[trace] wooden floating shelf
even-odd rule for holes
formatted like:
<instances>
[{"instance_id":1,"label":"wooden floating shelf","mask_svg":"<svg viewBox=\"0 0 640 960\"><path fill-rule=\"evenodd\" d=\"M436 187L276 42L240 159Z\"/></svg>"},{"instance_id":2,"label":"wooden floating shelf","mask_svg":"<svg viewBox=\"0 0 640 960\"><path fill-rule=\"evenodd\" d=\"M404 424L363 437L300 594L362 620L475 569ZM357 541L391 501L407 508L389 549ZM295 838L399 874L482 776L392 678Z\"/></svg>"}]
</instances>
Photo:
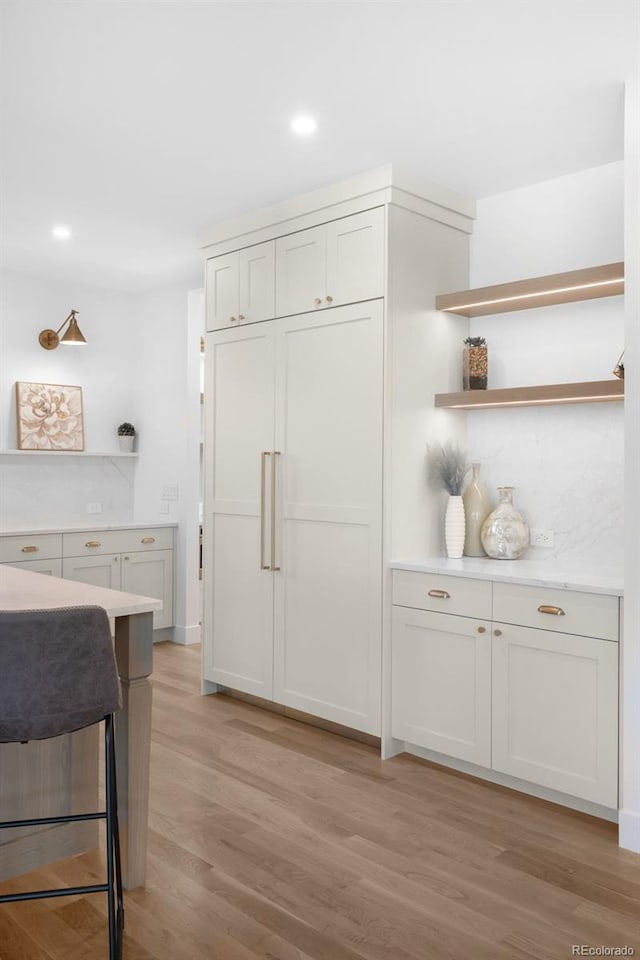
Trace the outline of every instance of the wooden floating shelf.
<instances>
[{"instance_id":1,"label":"wooden floating shelf","mask_svg":"<svg viewBox=\"0 0 640 960\"><path fill-rule=\"evenodd\" d=\"M525 387L462 391L456 393L436 394L434 406L453 409L475 409L505 407L621 401L624 399L624 380L611 380L545 385Z\"/></svg>"},{"instance_id":2,"label":"wooden floating shelf","mask_svg":"<svg viewBox=\"0 0 640 960\"><path fill-rule=\"evenodd\" d=\"M436 309L469 317L476 317L558 304L624 294L624 263L620 262L595 267L441 295L436 297Z\"/></svg>"},{"instance_id":3,"label":"wooden floating shelf","mask_svg":"<svg viewBox=\"0 0 640 960\"><path fill-rule=\"evenodd\" d=\"M0 451L0 456L46 456L51 457L55 456L70 457L117 458L136 458L140 455L136 452L122 452L118 451L106 452L75 451L71 450L39 450L31 449L27 450L13 449L4 449Z\"/></svg>"}]
</instances>

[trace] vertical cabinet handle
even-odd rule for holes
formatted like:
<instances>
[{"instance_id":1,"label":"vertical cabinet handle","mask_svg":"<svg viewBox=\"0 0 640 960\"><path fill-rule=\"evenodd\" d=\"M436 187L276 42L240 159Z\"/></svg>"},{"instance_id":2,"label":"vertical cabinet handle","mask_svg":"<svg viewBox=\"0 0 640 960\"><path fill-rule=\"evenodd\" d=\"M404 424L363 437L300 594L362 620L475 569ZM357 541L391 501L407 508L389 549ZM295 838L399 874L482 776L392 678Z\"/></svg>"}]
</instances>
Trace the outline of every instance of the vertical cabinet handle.
<instances>
[{"instance_id":1,"label":"vertical cabinet handle","mask_svg":"<svg viewBox=\"0 0 640 960\"><path fill-rule=\"evenodd\" d=\"M278 572L281 568L276 563L276 458L281 455L279 451L273 451L273 455L271 463L271 569Z\"/></svg>"},{"instance_id":2,"label":"vertical cabinet handle","mask_svg":"<svg viewBox=\"0 0 640 960\"><path fill-rule=\"evenodd\" d=\"M262 451L261 456L260 479L260 551L259 564L260 570L266 570L271 569L270 565L264 562L265 519L265 494L266 472L266 458L271 456L270 451Z\"/></svg>"}]
</instances>

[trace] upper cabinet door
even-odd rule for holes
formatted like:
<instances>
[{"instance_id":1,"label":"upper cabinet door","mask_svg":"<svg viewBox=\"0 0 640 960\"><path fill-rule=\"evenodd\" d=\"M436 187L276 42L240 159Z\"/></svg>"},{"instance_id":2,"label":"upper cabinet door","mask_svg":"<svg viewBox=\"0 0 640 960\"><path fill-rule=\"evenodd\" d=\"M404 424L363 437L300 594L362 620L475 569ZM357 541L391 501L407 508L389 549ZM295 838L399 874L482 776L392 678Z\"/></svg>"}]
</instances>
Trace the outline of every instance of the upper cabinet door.
<instances>
[{"instance_id":1,"label":"upper cabinet door","mask_svg":"<svg viewBox=\"0 0 640 960\"><path fill-rule=\"evenodd\" d=\"M239 280L239 311L238 318L241 323L262 321L274 318L275 314L275 240L241 249L238 254Z\"/></svg>"},{"instance_id":2,"label":"upper cabinet door","mask_svg":"<svg viewBox=\"0 0 640 960\"><path fill-rule=\"evenodd\" d=\"M331 222L326 225L326 282L325 305L332 306L384 297L385 256L384 245L384 208L380 207Z\"/></svg>"},{"instance_id":3,"label":"upper cabinet door","mask_svg":"<svg viewBox=\"0 0 640 960\"><path fill-rule=\"evenodd\" d=\"M326 301L326 229L324 225L295 233L278 239L276 243L276 298L277 316L287 316L315 310L328 305Z\"/></svg>"},{"instance_id":4,"label":"upper cabinet door","mask_svg":"<svg viewBox=\"0 0 640 960\"><path fill-rule=\"evenodd\" d=\"M239 320L239 255L237 251L229 254L207 260L206 268L206 330L210 331L235 325Z\"/></svg>"}]
</instances>

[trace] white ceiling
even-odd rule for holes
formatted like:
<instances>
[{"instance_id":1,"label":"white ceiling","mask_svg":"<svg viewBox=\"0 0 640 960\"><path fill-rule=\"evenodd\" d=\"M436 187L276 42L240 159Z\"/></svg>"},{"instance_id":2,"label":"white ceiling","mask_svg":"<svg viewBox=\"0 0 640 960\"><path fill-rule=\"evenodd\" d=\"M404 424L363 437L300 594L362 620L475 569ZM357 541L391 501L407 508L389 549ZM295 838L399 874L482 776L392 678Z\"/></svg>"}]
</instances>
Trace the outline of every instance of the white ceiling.
<instances>
[{"instance_id":1,"label":"white ceiling","mask_svg":"<svg viewBox=\"0 0 640 960\"><path fill-rule=\"evenodd\" d=\"M153 0L4 0L2 7L2 153L3 263L7 267L126 290L140 290L199 275L198 231L206 225L389 162L398 163L431 180L477 198L622 158L623 85L638 47L638 1L634 0L430 0L423 2L273 2ZM287 129L290 117L301 110L318 117L319 133L307 142L293 138ZM73 227L74 239L64 244L50 239L51 226L62 221Z\"/></svg>"}]
</instances>

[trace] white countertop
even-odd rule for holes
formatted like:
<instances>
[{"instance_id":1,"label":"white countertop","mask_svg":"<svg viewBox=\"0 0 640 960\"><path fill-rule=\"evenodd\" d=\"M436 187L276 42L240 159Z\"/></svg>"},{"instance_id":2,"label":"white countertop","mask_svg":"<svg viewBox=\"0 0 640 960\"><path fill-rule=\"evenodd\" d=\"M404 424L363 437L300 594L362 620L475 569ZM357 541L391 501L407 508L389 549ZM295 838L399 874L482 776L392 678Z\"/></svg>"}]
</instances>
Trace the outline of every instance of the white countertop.
<instances>
[{"instance_id":1,"label":"white countertop","mask_svg":"<svg viewBox=\"0 0 640 960\"><path fill-rule=\"evenodd\" d=\"M559 563L555 560L539 561L517 560L494 560L487 558L464 558L457 560L439 557L410 561L393 561L389 564L392 569L441 574L525 585L540 586L609 595L622 596L624 583L623 568L588 565L579 566Z\"/></svg>"},{"instance_id":2,"label":"white countertop","mask_svg":"<svg viewBox=\"0 0 640 960\"><path fill-rule=\"evenodd\" d=\"M89 524L58 526L47 528L41 526L28 528L0 529L0 536L20 536L32 534L52 534L117 530L158 528L179 526L174 522L154 522L147 523L126 523L128 522L105 524L95 523Z\"/></svg>"},{"instance_id":3,"label":"white countertop","mask_svg":"<svg viewBox=\"0 0 640 960\"><path fill-rule=\"evenodd\" d=\"M0 566L0 610L35 610L85 605L96 605L104 608L110 617L131 615L161 609L162 604L160 600L42 574L22 570L9 566Z\"/></svg>"}]
</instances>

